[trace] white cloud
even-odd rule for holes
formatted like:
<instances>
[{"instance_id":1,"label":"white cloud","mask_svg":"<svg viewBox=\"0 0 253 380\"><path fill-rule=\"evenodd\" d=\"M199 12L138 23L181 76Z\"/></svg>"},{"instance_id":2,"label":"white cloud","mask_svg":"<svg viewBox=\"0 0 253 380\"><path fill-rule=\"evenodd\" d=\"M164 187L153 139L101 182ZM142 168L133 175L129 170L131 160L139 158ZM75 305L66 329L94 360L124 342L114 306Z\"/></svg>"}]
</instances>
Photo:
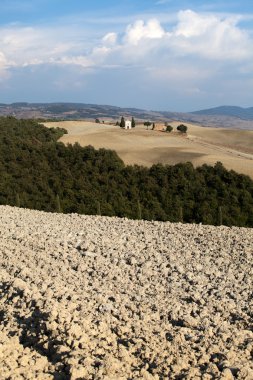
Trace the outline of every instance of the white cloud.
<instances>
[{"instance_id":1,"label":"white cloud","mask_svg":"<svg viewBox=\"0 0 253 380\"><path fill-rule=\"evenodd\" d=\"M90 59L85 57L86 56L76 56L72 57L66 56L64 56L60 58L51 58L50 62L48 62L52 64L65 65L77 65L84 68L89 68L93 66L94 66L94 62Z\"/></svg>"},{"instance_id":2,"label":"white cloud","mask_svg":"<svg viewBox=\"0 0 253 380\"><path fill-rule=\"evenodd\" d=\"M165 31L160 24L158 20L154 19L150 19L152 20L148 20L146 24L143 20L137 20L134 24L127 27L124 39L127 44L134 45L138 45L139 42L143 39L159 39L163 37L166 33Z\"/></svg>"},{"instance_id":3,"label":"white cloud","mask_svg":"<svg viewBox=\"0 0 253 380\"><path fill-rule=\"evenodd\" d=\"M237 25L239 18L235 17L220 18L215 15L205 15L199 14L190 10L185 11L180 11L178 15L178 23L174 30L173 44L175 48L180 49L185 54L196 54L207 58L224 60L231 59L243 59L252 55L252 43L249 36L245 31L240 29Z\"/></svg>"},{"instance_id":4,"label":"white cloud","mask_svg":"<svg viewBox=\"0 0 253 380\"><path fill-rule=\"evenodd\" d=\"M199 14L190 10L178 12L178 22L172 30L166 30L157 19L151 19L145 22L144 20L137 20L132 24L128 25L120 41L117 33L113 32L107 33L96 46L91 49L86 51L85 46L81 46L81 35L72 36L68 36L69 30L56 29L52 30L48 28L43 29L27 27L27 28L11 27L0 30L0 48L4 53L8 60L15 62L18 65L22 65L22 61L29 62L49 62L55 59L59 60L64 56L68 55L72 57L84 55L87 59L89 54L100 51L100 53L107 53L103 55L108 57L108 52L112 51L116 48L126 49L132 46L131 54L134 54L134 49L138 50L143 48L148 54L147 45L156 50L170 51L170 53L186 55L199 55L207 58L220 59L242 59L247 57L252 54L252 44L249 33L239 28L237 25L239 19L234 17L220 18L215 15Z\"/></svg>"},{"instance_id":5,"label":"white cloud","mask_svg":"<svg viewBox=\"0 0 253 380\"><path fill-rule=\"evenodd\" d=\"M42 28L34 27L22 27L15 25L14 26L4 27L0 28L0 51L2 51L6 58L6 68L17 67L22 67L31 65L48 64L63 62L64 66L68 61L70 65L72 61L82 65L85 60L89 59L84 52L84 44L83 40L85 40L80 31L73 31L72 28L60 27L47 27ZM81 55L83 59L79 59Z\"/></svg>"},{"instance_id":6,"label":"white cloud","mask_svg":"<svg viewBox=\"0 0 253 380\"><path fill-rule=\"evenodd\" d=\"M108 33L103 37L102 42L106 45L115 45L117 41L117 37L118 37L116 33L112 32L110 33Z\"/></svg>"},{"instance_id":7,"label":"white cloud","mask_svg":"<svg viewBox=\"0 0 253 380\"><path fill-rule=\"evenodd\" d=\"M215 71L221 70L234 61L239 66L235 69L242 72L244 67L252 71L253 43L250 33L242 29L239 25L240 17L223 16L197 13L189 10L179 12L173 27L165 27L158 19L138 20L128 25L122 33L110 31L99 39L92 39L93 46L89 41L88 31L82 30L73 30L72 26L39 28L14 26L0 29L0 77L9 68L46 64L53 65L74 65L89 70L97 67L110 68L115 67L130 68L143 67L151 79L174 81L181 78L198 78L198 80L204 80L209 76L215 75ZM198 88L195 84L191 82L191 88Z\"/></svg>"},{"instance_id":8,"label":"white cloud","mask_svg":"<svg viewBox=\"0 0 253 380\"><path fill-rule=\"evenodd\" d=\"M175 36L182 36L188 38L204 35L212 28L214 31L217 26L217 20L216 16L212 15L200 15L190 10L180 11L178 17L179 22L175 30Z\"/></svg>"},{"instance_id":9,"label":"white cloud","mask_svg":"<svg viewBox=\"0 0 253 380\"><path fill-rule=\"evenodd\" d=\"M1 52L0 53L0 68L4 69L6 67L7 63L7 61L4 54Z\"/></svg>"},{"instance_id":10,"label":"white cloud","mask_svg":"<svg viewBox=\"0 0 253 380\"><path fill-rule=\"evenodd\" d=\"M8 73L7 69L8 67L8 63L6 58L4 54L0 51L0 81L4 79L8 78Z\"/></svg>"},{"instance_id":11,"label":"white cloud","mask_svg":"<svg viewBox=\"0 0 253 380\"><path fill-rule=\"evenodd\" d=\"M173 29L167 30L155 19L148 20L146 23L142 20L137 20L134 24L130 24L126 29L121 41L114 45L110 52L107 52L106 59L117 49L117 59L121 61L124 57L125 64L137 63L144 64L151 61L155 64L164 61L175 58L183 57L185 59L191 59L193 58L207 60L216 60L217 62L240 61L250 60L253 56L253 41L249 33L242 29L238 25L239 17L224 16L220 17L213 14L199 14L190 10L178 12L178 20Z\"/></svg>"}]
</instances>

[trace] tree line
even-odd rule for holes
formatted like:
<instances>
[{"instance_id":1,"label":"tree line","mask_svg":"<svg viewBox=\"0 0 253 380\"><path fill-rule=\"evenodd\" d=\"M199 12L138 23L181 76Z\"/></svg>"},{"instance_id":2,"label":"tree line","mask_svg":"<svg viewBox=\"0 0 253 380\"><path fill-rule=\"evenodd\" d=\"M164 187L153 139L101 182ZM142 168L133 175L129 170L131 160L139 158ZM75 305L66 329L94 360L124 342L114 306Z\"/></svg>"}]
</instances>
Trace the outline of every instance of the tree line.
<instances>
[{"instance_id":1,"label":"tree line","mask_svg":"<svg viewBox=\"0 0 253 380\"><path fill-rule=\"evenodd\" d=\"M0 204L16 206L46 211L83 214L115 216L139 219L208 224L217 225L221 224L228 225L253 227L253 182L248 176L226 170L220 162L213 166L205 165L195 168L190 162L178 164L173 166L157 164L149 168L138 166L126 166L114 151L103 149L95 150L92 146L82 147L78 144L66 145L57 141L66 131L60 128L47 128L33 120L17 120L12 117L0 119Z\"/></svg>"}]
</instances>

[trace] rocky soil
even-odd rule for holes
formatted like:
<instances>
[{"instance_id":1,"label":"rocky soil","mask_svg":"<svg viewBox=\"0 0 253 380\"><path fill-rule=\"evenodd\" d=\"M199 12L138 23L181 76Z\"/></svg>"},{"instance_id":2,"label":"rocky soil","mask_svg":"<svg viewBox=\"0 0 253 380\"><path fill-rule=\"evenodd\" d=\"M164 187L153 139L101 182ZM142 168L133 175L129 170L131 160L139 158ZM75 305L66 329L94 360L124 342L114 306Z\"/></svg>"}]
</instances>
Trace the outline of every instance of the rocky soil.
<instances>
[{"instance_id":1,"label":"rocky soil","mask_svg":"<svg viewBox=\"0 0 253 380\"><path fill-rule=\"evenodd\" d=\"M88 379L126 380L135 379L155 380L166 379L253 379L253 314L252 285L253 229L217 227L138 221L114 218L72 215L51 214L29 210L0 206L0 378L13 380L30 379Z\"/></svg>"}]
</instances>

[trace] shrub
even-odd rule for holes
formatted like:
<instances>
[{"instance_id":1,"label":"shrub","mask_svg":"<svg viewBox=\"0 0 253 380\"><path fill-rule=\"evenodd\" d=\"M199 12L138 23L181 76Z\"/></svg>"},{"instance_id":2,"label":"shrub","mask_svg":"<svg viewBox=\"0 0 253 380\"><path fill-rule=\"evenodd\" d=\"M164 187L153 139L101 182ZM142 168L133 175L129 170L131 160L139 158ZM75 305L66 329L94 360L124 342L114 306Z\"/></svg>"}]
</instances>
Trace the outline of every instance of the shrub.
<instances>
[{"instance_id":1,"label":"shrub","mask_svg":"<svg viewBox=\"0 0 253 380\"><path fill-rule=\"evenodd\" d=\"M174 128L170 125L167 125L166 128L166 132L171 132L173 129Z\"/></svg>"},{"instance_id":2,"label":"shrub","mask_svg":"<svg viewBox=\"0 0 253 380\"><path fill-rule=\"evenodd\" d=\"M180 124L177 128L177 130L183 133L186 133L188 128L186 128L188 127L183 124Z\"/></svg>"}]
</instances>

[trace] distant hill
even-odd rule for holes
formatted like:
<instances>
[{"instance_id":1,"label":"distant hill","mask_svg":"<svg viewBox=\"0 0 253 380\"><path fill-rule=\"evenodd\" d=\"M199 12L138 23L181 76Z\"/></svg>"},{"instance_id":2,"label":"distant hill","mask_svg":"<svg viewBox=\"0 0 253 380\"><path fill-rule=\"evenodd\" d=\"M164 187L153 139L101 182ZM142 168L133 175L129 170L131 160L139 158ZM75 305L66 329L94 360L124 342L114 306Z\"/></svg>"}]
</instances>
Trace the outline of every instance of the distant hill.
<instances>
[{"instance_id":1,"label":"distant hill","mask_svg":"<svg viewBox=\"0 0 253 380\"><path fill-rule=\"evenodd\" d=\"M216 107L214 108L201 110L193 112L192 113L192 114L199 115L211 115L209 116L219 115L232 117L236 117L245 120L253 120L253 107L245 108L240 107L236 106L219 106L221 107Z\"/></svg>"},{"instance_id":2,"label":"distant hill","mask_svg":"<svg viewBox=\"0 0 253 380\"><path fill-rule=\"evenodd\" d=\"M244 129L253 130L253 108L228 107L228 106L219 107L208 110L203 110L190 113L184 113L165 111L156 111L133 108L125 108L107 105L88 104L80 103L65 103L61 102L53 103L38 103L16 102L17 103L7 104L0 103L0 116L12 116L25 119L31 118L35 119L58 120L93 120L97 118L102 121L115 120L120 120L121 116L128 117L133 117L139 121L148 120L159 123L177 121L192 123L207 126L228 128L235 129Z\"/></svg>"}]
</instances>

